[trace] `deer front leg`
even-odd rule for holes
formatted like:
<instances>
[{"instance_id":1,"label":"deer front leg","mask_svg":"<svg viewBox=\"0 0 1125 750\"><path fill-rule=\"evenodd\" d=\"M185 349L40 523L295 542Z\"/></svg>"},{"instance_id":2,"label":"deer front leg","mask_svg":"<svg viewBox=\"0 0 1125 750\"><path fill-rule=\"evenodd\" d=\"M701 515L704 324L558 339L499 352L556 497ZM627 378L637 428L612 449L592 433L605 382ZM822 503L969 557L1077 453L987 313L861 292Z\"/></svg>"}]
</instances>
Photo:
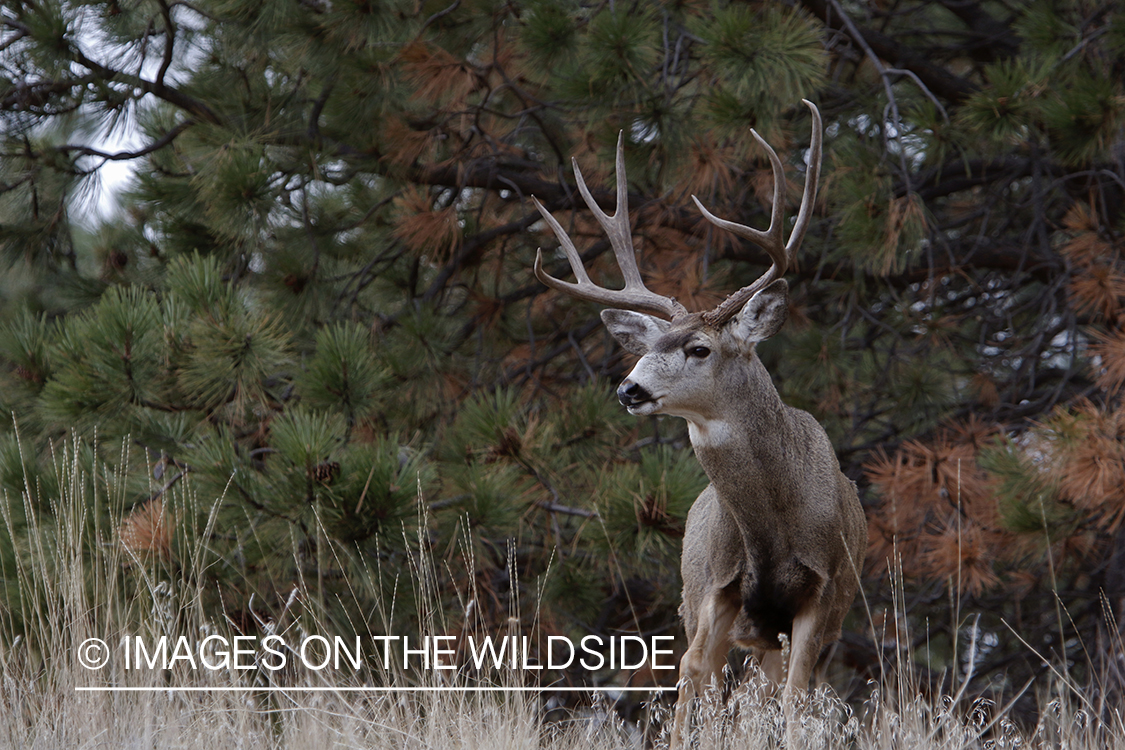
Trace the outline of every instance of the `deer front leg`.
<instances>
[{"instance_id":1,"label":"deer front leg","mask_svg":"<svg viewBox=\"0 0 1125 750\"><path fill-rule=\"evenodd\" d=\"M721 687L722 670L731 647L730 630L740 606L737 596L733 597L721 588L713 588L703 597L703 602L696 616L696 627L689 646L680 663L678 699L676 705L670 742L670 750L677 750L683 746L683 739L690 723L692 699L713 682Z\"/></svg>"},{"instance_id":2,"label":"deer front leg","mask_svg":"<svg viewBox=\"0 0 1125 750\"><path fill-rule=\"evenodd\" d=\"M819 656L822 643L824 611L821 602L810 602L803 607L793 619L790 658L787 680L783 690L782 701L786 724L785 733L787 750L798 750L797 719L797 711L798 703L806 694L811 676Z\"/></svg>"},{"instance_id":3,"label":"deer front leg","mask_svg":"<svg viewBox=\"0 0 1125 750\"><path fill-rule=\"evenodd\" d=\"M776 696L778 691L784 687L782 683L786 667L782 660L782 652L778 650L758 650L758 663L768 682L766 696L771 697Z\"/></svg>"}]
</instances>

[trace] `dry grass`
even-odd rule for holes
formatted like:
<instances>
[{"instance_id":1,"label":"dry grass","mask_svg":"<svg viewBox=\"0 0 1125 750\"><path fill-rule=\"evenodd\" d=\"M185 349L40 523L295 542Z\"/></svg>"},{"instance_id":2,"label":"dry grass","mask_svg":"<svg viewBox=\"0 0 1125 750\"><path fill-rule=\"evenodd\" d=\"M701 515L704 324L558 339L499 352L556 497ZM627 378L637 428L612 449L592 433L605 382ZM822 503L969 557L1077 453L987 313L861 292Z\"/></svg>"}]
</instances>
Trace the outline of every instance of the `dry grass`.
<instances>
[{"instance_id":1,"label":"dry grass","mask_svg":"<svg viewBox=\"0 0 1125 750\"><path fill-rule=\"evenodd\" d=\"M140 627L168 635L224 632L222 623L207 617L187 580L198 580L207 553L200 547L179 584L157 583L142 573L147 563L115 538L116 530L98 528L87 511L91 503L119 503L123 495L110 480L93 490L70 453L59 459L60 486L65 490L47 514L36 511L28 497L1 499L0 513L9 532L25 507L30 524L13 536L28 540L17 569L0 571L7 584L7 598L0 601L0 746L74 750L89 747L170 748L216 746L244 748L532 748L637 748L667 745L668 706L654 703L642 724L620 720L607 697L561 721L546 717L548 707L536 693L375 693L354 691L359 679L339 673L289 671L275 683L328 688L318 693L298 688L266 692L262 671L125 670L118 659L96 673L79 667L76 649L87 638L99 636L111 644ZM878 672L885 675L865 703L850 706L826 687L811 693L802 713L800 732L808 748L831 750L963 750L1014 748L1125 748L1120 711L1106 710L1110 723L1096 722L1079 689L1066 683L1065 676L1040 687L1042 712L1037 727L1019 729L1009 720L1006 707L981 703L967 706L963 694L923 698L917 684L898 664L882 664ZM779 748L783 734L782 711L758 672L751 674L724 702L713 692L702 699L693 727L694 745L701 748ZM134 692L84 692L78 688L108 684L148 689ZM142 580L134 594L125 594L127 580ZM367 675L396 685L401 676ZM169 691L170 686L197 688L196 692ZM910 654L900 654L899 664L910 664ZM54 521L39 526L37 518L50 516Z\"/></svg>"}]
</instances>

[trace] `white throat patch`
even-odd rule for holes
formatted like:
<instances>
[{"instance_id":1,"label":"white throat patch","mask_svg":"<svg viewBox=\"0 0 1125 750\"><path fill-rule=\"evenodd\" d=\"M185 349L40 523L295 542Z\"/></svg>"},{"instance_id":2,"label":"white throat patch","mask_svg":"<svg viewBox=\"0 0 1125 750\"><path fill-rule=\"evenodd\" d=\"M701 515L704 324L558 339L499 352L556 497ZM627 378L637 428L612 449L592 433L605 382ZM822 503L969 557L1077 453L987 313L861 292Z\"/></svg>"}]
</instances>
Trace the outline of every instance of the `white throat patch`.
<instances>
[{"instance_id":1,"label":"white throat patch","mask_svg":"<svg viewBox=\"0 0 1125 750\"><path fill-rule=\"evenodd\" d=\"M732 431L729 423L720 419L710 420L701 420L697 421L688 419L689 437L694 448L718 447L732 440Z\"/></svg>"}]
</instances>

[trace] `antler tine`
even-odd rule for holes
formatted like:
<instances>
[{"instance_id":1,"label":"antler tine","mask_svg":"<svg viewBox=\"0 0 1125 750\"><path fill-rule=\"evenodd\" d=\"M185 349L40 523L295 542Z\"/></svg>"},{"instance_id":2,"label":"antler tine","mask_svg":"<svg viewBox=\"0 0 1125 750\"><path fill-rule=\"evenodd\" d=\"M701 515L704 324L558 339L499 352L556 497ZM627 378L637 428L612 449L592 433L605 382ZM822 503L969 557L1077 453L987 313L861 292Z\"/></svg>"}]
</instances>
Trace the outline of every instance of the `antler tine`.
<instances>
[{"instance_id":1,"label":"antler tine","mask_svg":"<svg viewBox=\"0 0 1125 750\"><path fill-rule=\"evenodd\" d=\"M752 135L765 148L770 159L774 178L773 202L769 230L763 232L741 224L720 219L709 212L693 194L693 200L707 219L717 226L760 245L771 258L771 267L754 282L730 295L714 309L704 314L705 323L717 327L734 316L756 293L784 275L796 254L808 226L815 201L821 163L822 123L818 108L808 100L802 100L810 109L813 119L813 130L810 151L810 159L802 201L794 228L788 243L783 242L783 214L785 180L784 169L774 149L755 131L751 130Z\"/></svg>"},{"instance_id":2,"label":"antler tine","mask_svg":"<svg viewBox=\"0 0 1125 750\"><path fill-rule=\"evenodd\" d=\"M568 291L569 287L576 286L593 285L585 270L580 256L570 237L554 217L542 205L536 197L532 196L532 201L541 215L551 228L562 247L578 283L572 284L552 277L543 270L541 249L537 249L537 254L534 269L536 276L547 286L563 291Z\"/></svg>"},{"instance_id":3,"label":"antler tine","mask_svg":"<svg viewBox=\"0 0 1125 750\"><path fill-rule=\"evenodd\" d=\"M533 198L534 203L562 246L578 283L567 282L551 276L543 270L541 249L537 253L534 268L535 275L547 286L575 297L621 309L650 313L671 319L686 313L686 309L672 298L654 293L645 287L638 268L632 242L623 151L623 132L619 136L616 161L617 206L613 216L607 215L597 204L585 183L576 160L573 164L577 185L586 203L608 236L624 279L624 289L612 290L597 286L589 279L575 246L563 228L539 202Z\"/></svg>"},{"instance_id":4,"label":"antler tine","mask_svg":"<svg viewBox=\"0 0 1125 750\"><path fill-rule=\"evenodd\" d=\"M766 150L771 162L774 180L774 191L770 227L765 233L745 225L720 219L706 210L693 194L693 199L706 218L718 226L746 239L754 241L764 249L771 259L771 266L764 274L751 284L731 294L713 310L704 314L705 321L710 325L719 326L734 316L754 294L785 274L789 264L789 258L783 237L783 211L785 179L784 169L775 151L753 128L750 133Z\"/></svg>"},{"instance_id":5,"label":"antler tine","mask_svg":"<svg viewBox=\"0 0 1125 750\"><path fill-rule=\"evenodd\" d=\"M644 289L632 244L631 226L628 208L628 198L623 149L623 130L618 139L615 168L616 176L617 204L612 218L599 208L585 182L576 159L572 158L572 164L578 188L587 205L608 236L624 280L624 289Z\"/></svg>"},{"instance_id":6,"label":"antler tine","mask_svg":"<svg viewBox=\"0 0 1125 750\"><path fill-rule=\"evenodd\" d=\"M803 103L809 108L813 120L808 167L802 201L794 227L786 247L786 252L790 260L794 259L808 227L816 200L822 159L822 120L818 109L810 100L802 99Z\"/></svg>"},{"instance_id":7,"label":"antler tine","mask_svg":"<svg viewBox=\"0 0 1125 750\"><path fill-rule=\"evenodd\" d=\"M766 150L771 162L774 180L774 188L770 227L764 232L745 225L719 218L706 209L696 196L691 196L694 202L707 219L717 226L758 244L767 252L773 262L769 273L783 274L789 263L783 241L783 219L782 214L785 180L784 169L779 158L774 150L755 130L751 129L751 134Z\"/></svg>"}]
</instances>

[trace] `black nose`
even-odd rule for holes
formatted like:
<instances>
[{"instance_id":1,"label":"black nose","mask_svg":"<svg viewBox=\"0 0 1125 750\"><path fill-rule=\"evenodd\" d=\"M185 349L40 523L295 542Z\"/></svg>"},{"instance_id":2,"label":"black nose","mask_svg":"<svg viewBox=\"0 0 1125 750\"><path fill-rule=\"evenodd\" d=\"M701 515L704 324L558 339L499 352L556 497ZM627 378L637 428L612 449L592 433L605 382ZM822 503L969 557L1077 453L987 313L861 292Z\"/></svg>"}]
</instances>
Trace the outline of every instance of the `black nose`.
<instances>
[{"instance_id":1,"label":"black nose","mask_svg":"<svg viewBox=\"0 0 1125 750\"><path fill-rule=\"evenodd\" d=\"M617 390L617 396L621 404L627 407L639 403L646 401L651 400L651 394L645 389L638 384L626 379L622 383Z\"/></svg>"}]
</instances>

